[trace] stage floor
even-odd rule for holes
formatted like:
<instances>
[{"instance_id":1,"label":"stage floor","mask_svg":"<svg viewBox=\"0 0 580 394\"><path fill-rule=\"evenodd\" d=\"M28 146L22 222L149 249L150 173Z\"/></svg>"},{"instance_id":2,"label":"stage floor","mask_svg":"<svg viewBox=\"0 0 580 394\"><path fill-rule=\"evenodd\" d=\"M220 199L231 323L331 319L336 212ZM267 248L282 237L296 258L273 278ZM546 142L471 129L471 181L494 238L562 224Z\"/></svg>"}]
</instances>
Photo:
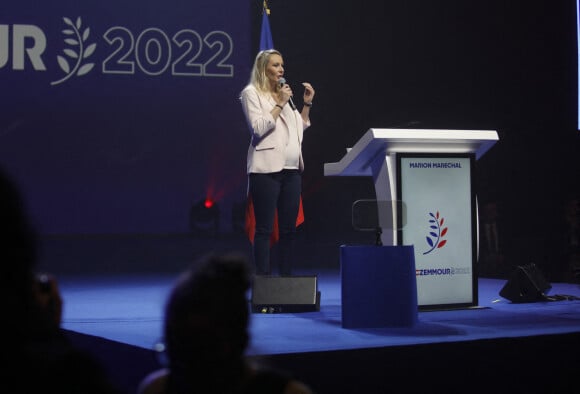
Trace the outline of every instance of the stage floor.
<instances>
[{"instance_id":1,"label":"stage floor","mask_svg":"<svg viewBox=\"0 0 580 394\"><path fill-rule=\"evenodd\" d=\"M580 367L580 301L576 300L514 304L498 295L506 280L479 278L478 283L478 308L455 310L422 311L418 313L418 321L413 327L397 328L348 329L342 328L340 272L335 271L318 271L317 276L321 299L320 311L310 312L267 314L255 313L251 315L250 328L251 341L247 354L251 359L289 371L312 386L317 393L347 394L396 392L401 393L433 392L510 393L576 393L576 373ZM146 374L161 366L164 358L154 348L162 339L162 320L164 303L177 274L130 273L124 274L58 275L64 302L63 327L77 344L93 353L106 367L113 381L123 393L134 394L139 383ZM568 295L580 297L580 284L552 283L551 295Z\"/></svg>"},{"instance_id":2,"label":"stage floor","mask_svg":"<svg viewBox=\"0 0 580 394\"><path fill-rule=\"evenodd\" d=\"M498 295L506 280L480 278L478 282L479 308L453 310L421 311L414 327L354 329L342 328L341 311L340 272L327 271L317 274L321 300L320 311L311 312L266 314L252 313L250 323L251 344L248 350L248 355L267 355L352 349L418 344L448 342L580 332L580 300L568 300L514 304ZM162 340L162 321L164 304L176 274L148 274L65 276L58 278L64 301L63 328L72 331L151 350ZM553 283L549 295L570 295L580 297L580 284Z\"/></svg>"}]
</instances>

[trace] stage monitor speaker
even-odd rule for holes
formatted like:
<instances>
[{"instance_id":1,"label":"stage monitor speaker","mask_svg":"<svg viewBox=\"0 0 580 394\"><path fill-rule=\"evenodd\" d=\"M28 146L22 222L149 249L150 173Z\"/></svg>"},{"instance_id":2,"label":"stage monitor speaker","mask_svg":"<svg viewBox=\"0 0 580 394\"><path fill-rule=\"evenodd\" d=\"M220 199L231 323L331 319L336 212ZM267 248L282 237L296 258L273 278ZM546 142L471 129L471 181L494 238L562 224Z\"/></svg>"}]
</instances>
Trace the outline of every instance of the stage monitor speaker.
<instances>
[{"instance_id":1,"label":"stage monitor speaker","mask_svg":"<svg viewBox=\"0 0 580 394\"><path fill-rule=\"evenodd\" d=\"M303 276L285 277L265 276L259 275L254 277L251 299L253 313L290 313L320 311L320 293L317 287L317 276Z\"/></svg>"},{"instance_id":2,"label":"stage monitor speaker","mask_svg":"<svg viewBox=\"0 0 580 394\"><path fill-rule=\"evenodd\" d=\"M547 301L547 294L552 287L546 280L534 263L524 266L518 266L512 274L507 282L500 291L499 295L515 303L523 303Z\"/></svg>"}]
</instances>

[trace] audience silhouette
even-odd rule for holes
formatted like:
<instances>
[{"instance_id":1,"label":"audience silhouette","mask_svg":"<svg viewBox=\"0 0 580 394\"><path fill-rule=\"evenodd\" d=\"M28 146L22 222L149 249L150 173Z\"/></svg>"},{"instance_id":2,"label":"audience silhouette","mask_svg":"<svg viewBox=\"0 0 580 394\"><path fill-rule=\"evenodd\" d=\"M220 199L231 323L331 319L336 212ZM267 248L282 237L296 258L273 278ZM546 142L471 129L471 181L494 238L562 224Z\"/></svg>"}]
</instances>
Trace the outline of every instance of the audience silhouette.
<instances>
[{"instance_id":1,"label":"audience silhouette","mask_svg":"<svg viewBox=\"0 0 580 394\"><path fill-rule=\"evenodd\" d=\"M8 392L17 394L43 392L55 393L110 394L118 392L109 380L100 364L89 354L74 347L70 342L61 327L62 301L56 278L49 274L37 274L36 270L38 238L26 212L23 200L16 183L6 172L0 169L0 260L2 264L0 294L3 303L2 336L4 341L2 355L3 387L9 387Z\"/></svg>"},{"instance_id":2,"label":"audience silhouette","mask_svg":"<svg viewBox=\"0 0 580 394\"><path fill-rule=\"evenodd\" d=\"M167 366L149 374L143 379L138 390L139 394L214 393L224 394L237 393L268 394L283 393L307 394L313 392L310 388L283 371L250 363L244 354L250 339L248 329L250 310L247 294L251 285L251 280L249 263L243 255L234 253L207 255L183 272L174 286L168 298L165 311L164 332Z\"/></svg>"}]
</instances>

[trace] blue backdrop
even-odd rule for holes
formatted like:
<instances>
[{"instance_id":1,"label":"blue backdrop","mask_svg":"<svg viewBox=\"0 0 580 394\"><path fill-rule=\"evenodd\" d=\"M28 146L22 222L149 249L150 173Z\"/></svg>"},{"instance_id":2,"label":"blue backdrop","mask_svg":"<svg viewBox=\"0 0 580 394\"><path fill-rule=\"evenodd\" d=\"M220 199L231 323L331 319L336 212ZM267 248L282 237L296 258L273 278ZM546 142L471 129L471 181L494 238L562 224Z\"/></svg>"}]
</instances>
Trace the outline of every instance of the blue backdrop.
<instances>
[{"instance_id":1,"label":"blue backdrop","mask_svg":"<svg viewBox=\"0 0 580 394\"><path fill-rule=\"evenodd\" d=\"M250 2L235 0L216 1L206 0L83 1L59 0L50 2L19 0L0 4L0 164L13 174L23 191L32 218L43 234L98 233L176 233L189 231L189 211L193 203L208 196L219 201L225 217L234 202L243 200L246 186L245 157L249 136L238 100L239 93L248 78L252 59Z\"/></svg>"}]
</instances>

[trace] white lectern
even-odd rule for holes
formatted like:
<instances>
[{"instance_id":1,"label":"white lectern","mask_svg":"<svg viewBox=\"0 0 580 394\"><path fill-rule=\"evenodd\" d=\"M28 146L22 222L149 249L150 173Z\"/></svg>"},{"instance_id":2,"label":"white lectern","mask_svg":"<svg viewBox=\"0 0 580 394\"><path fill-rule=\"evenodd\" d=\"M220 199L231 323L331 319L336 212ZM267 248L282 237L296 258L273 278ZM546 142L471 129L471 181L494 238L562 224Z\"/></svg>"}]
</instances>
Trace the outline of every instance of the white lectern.
<instances>
[{"instance_id":1,"label":"white lectern","mask_svg":"<svg viewBox=\"0 0 580 394\"><path fill-rule=\"evenodd\" d=\"M477 305L477 279L475 273L477 254L477 211L475 195L473 188L473 162L485 154L499 139L496 131L490 130L393 129L369 129L352 148L347 149L346 155L337 163L324 163L324 176L371 176L374 182L377 201L401 203L384 204L379 204L379 215L392 218L388 222L397 224L382 228L381 239L383 245L414 245L418 299L418 306L423 309L472 306Z\"/></svg>"}]
</instances>

